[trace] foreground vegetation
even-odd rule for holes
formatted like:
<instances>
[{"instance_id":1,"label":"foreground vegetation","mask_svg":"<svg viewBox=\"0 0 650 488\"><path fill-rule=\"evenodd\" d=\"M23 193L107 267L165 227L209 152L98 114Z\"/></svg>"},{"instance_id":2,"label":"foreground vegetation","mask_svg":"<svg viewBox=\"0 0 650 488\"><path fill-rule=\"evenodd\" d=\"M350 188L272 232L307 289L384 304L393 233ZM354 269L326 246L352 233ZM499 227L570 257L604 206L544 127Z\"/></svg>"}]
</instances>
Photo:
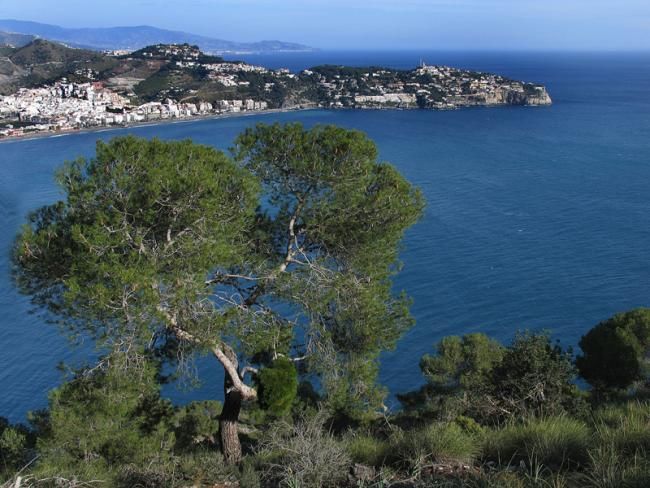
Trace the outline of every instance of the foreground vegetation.
<instances>
[{"instance_id":1,"label":"foreground vegetation","mask_svg":"<svg viewBox=\"0 0 650 488\"><path fill-rule=\"evenodd\" d=\"M638 381L635 388L583 391L574 386L575 374L571 356L561 352L545 335L521 334L507 349L477 333L463 338L446 338L438 345L437 355L423 357L422 368L428 383L420 390L401 397L405 407L396 413L369 415L362 421L339 415L326 395L319 395L304 384L293 386L290 405L282 414L267 404L248 402L242 414L243 457L239 464L229 464L220 452L218 434L222 405L217 401L197 402L177 408L159 396L159 378L155 367L147 367L134 374L119 363L107 368L77 371L74 377L50 395L50 409L30 415L30 427L0 424L0 457L6 487L14 486L19 476L22 486L83 486L152 487L161 486L324 487L329 486L402 487L645 487L650 483L650 404L644 400L646 388ZM521 359L520 368L505 375L501 368ZM500 358L488 365L482 360L500 349ZM650 328L650 311L635 311L642 316ZM451 352L450 343L463 346ZM558 369L568 373L558 376Z\"/></svg>"},{"instance_id":2,"label":"foreground vegetation","mask_svg":"<svg viewBox=\"0 0 650 488\"><path fill-rule=\"evenodd\" d=\"M399 268L397 253L403 232L421 215L422 196L388 164L377 162L377 148L362 134L333 127L261 126L243 133L229 155L187 141L179 143L122 138L98 146L96 159L66 164L59 177L67 199L34 212L15 243L14 256L16 284L73 334L96 340L99 361L67 372L64 385L51 392L48 409L32 413L26 426L0 421L0 482L6 487L158 486L325 487L335 486L638 487L650 485L650 403L646 402L650 332L650 309L633 310L600 323L583 337L578 358L542 333L521 332L506 346L480 333L443 338L420 362L425 385L399 397L403 407L391 414L382 406L386 392L375 383L379 357L412 325L406 295L393 293L391 278ZM214 400L175 406L160 396L161 385L193 371L187 361L207 353L224 372L224 403Z\"/></svg>"}]
</instances>

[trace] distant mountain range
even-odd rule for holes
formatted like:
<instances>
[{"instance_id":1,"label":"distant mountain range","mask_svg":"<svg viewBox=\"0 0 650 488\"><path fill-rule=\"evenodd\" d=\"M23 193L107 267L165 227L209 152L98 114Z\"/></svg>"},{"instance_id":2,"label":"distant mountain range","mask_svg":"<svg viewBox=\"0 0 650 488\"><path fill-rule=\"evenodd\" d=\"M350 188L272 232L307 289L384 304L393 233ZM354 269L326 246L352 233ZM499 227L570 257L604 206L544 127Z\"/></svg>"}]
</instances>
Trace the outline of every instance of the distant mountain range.
<instances>
[{"instance_id":1,"label":"distant mountain range","mask_svg":"<svg viewBox=\"0 0 650 488\"><path fill-rule=\"evenodd\" d=\"M179 44L186 43L199 46L202 51L213 54L234 53L251 53L297 51L313 51L313 48L300 44L274 40L266 40L250 43L242 43L202 36L184 32L167 30L149 26L114 27L108 28L64 28L59 26L26 21L7 19L0 19L0 44L9 44L20 47L29 43L34 36L64 43L69 46L96 50L135 50L147 46L157 44Z\"/></svg>"}]
</instances>

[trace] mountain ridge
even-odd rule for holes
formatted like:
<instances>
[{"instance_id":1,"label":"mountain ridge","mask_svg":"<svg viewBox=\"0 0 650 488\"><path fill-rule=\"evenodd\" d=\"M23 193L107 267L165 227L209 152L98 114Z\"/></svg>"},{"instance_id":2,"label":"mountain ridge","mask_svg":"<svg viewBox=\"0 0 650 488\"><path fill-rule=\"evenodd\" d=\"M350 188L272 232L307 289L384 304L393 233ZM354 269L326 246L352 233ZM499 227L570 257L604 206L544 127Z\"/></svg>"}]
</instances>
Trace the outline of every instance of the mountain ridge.
<instances>
[{"instance_id":1,"label":"mountain ridge","mask_svg":"<svg viewBox=\"0 0 650 488\"><path fill-rule=\"evenodd\" d=\"M98 28L67 28L55 25L12 19L0 19L0 31L11 34L31 35L58 42L74 47L98 50L136 50L154 44L181 44L186 43L199 46L204 52L215 54L232 53L248 53L302 51L314 51L311 47L296 43L274 40L265 40L254 42L238 42L173 30L164 29L147 25L106 27Z\"/></svg>"}]
</instances>

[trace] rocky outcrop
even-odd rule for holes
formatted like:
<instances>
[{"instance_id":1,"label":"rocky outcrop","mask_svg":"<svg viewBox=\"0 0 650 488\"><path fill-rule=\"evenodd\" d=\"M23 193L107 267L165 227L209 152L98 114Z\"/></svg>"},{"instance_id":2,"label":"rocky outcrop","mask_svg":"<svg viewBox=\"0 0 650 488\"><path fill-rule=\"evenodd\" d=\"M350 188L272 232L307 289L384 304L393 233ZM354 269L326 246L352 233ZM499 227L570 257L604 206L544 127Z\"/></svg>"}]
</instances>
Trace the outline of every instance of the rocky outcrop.
<instances>
[{"instance_id":1,"label":"rocky outcrop","mask_svg":"<svg viewBox=\"0 0 650 488\"><path fill-rule=\"evenodd\" d=\"M473 106L493 106L504 105L527 106L543 106L552 104L552 100L547 91L543 86L531 85L504 85L482 93L477 93L469 95L460 95L449 97L448 100L453 108Z\"/></svg>"},{"instance_id":2,"label":"rocky outcrop","mask_svg":"<svg viewBox=\"0 0 650 488\"><path fill-rule=\"evenodd\" d=\"M550 105L552 104L552 100L545 87L533 85L525 85L523 90L508 90L505 95L505 103L512 105L539 106Z\"/></svg>"},{"instance_id":3,"label":"rocky outcrop","mask_svg":"<svg viewBox=\"0 0 650 488\"><path fill-rule=\"evenodd\" d=\"M533 92L526 95L526 105L537 106L548 105L552 105L552 100L545 87L537 86Z\"/></svg>"}]
</instances>

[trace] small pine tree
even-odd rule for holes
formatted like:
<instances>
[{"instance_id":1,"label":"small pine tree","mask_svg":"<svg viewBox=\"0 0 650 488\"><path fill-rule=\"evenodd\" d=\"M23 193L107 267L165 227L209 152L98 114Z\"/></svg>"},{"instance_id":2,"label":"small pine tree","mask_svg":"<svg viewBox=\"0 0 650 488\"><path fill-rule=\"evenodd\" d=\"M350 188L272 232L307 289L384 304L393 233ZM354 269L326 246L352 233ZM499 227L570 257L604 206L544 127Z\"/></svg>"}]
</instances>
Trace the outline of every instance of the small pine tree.
<instances>
[{"instance_id":1,"label":"small pine tree","mask_svg":"<svg viewBox=\"0 0 650 488\"><path fill-rule=\"evenodd\" d=\"M631 386L636 382L647 378L648 361L647 356L650 346L650 309L637 309L622 314L618 314L607 320L600 323L583 336L579 344L583 352L577 359L576 363L582 377L588 381L597 390L602 392L625 389Z\"/></svg>"},{"instance_id":2,"label":"small pine tree","mask_svg":"<svg viewBox=\"0 0 650 488\"><path fill-rule=\"evenodd\" d=\"M155 368L149 366L133 371L113 363L108 368L78 371L73 379L50 393L49 408L45 423L41 423L37 446L40 456L37 469L40 474L62 476L66 474L77 476L84 473L95 473L111 479L123 465L143 466L156 461L164 462L169 459L174 442L174 437L168 424L172 411L171 405L160 400Z\"/></svg>"}]
</instances>

